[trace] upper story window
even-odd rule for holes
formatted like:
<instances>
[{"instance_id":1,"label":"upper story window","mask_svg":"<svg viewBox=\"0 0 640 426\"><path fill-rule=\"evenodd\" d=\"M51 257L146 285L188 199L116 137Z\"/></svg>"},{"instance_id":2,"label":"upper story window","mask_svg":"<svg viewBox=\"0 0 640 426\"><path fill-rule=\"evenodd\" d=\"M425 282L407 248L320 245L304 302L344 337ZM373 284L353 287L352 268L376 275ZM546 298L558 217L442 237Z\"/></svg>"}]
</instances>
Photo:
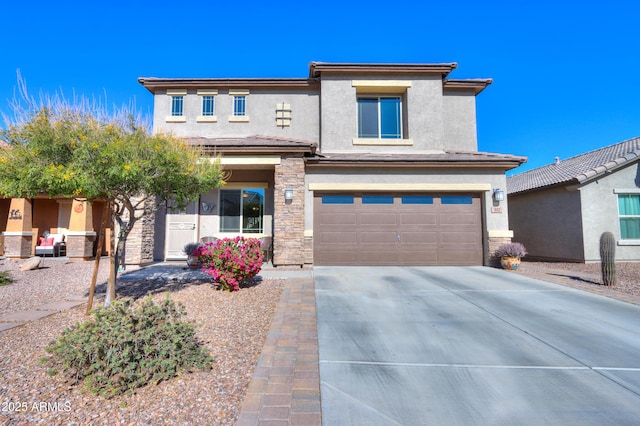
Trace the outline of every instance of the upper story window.
<instances>
[{"instance_id":1,"label":"upper story window","mask_svg":"<svg viewBox=\"0 0 640 426\"><path fill-rule=\"evenodd\" d=\"M402 106L400 97L359 97L357 101L358 107L358 138L400 139L402 139Z\"/></svg>"},{"instance_id":2,"label":"upper story window","mask_svg":"<svg viewBox=\"0 0 640 426\"><path fill-rule=\"evenodd\" d=\"M196 122L217 122L217 117L215 113L215 98L218 93L216 89L198 89L197 93L200 98L201 102L201 115L198 116Z\"/></svg>"},{"instance_id":3,"label":"upper story window","mask_svg":"<svg viewBox=\"0 0 640 426\"><path fill-rule=\"evenodd\" d=\"M180 95L181 96L172 96L171 109L171 116L175 117L178 116L183 116L184 114L183 105L184 107L184 96Z\"/></svg>"},{"instance_id":4,"label":"upper story window","mask_svg":"<svg viewBox=\"0 0 640 426\"><path fill-rule=\"evenodd\" d=\"M187 92L185 89L168 89L166 93L170 98L170 114L166 117L165 121L170 122L185 122L186 118L184 108L184 102Z\"/></svg>"},{"instance_id":5,"label":"upper story window","mask_svg":"<svg viewBox=\"0 0 640 426\"><path fill-rule=\"evenodd\" d=\"M208 95L204 95L206 96L202 96L202 116L214 116L215 114L215 109L214 96Z\"/></svg>"},{"instance_id":6,"label":"upper story window","mask_svg":"<svg viewBox=\"0 0 640 426\"><path fill-rule=\"evenodd\" d=\"M249 117L247 113L247 98L249 94L249 90L247 89L237 90L239 89L229 90L229 95L233 97L233 114L229 117L229 121L238 122L249 122Z\"/></svg>"},{"instance_id":7,"label":"upper story window","mask_svg":"<svg viewBox=\"0 0 640 426\"><path fill-rule=\"evenodd\" d=\"M407 107L406 103L408 92L412 86L412 80L368 80L352 80L352 87L356 90L357 102L357 132L353 140L353 145L404 146L413 146L413 140L408 138Z\"/></svg>"},{"instance_id":8,"label":"upper story window","mask_svg":"<svg viewBox=\"0 0 640 426\"><path fill-rule=\"evenodd\" d=\"M619 219L621 235L621 239L640 239L640 194L618 194L618 199Z\"/></svg>"},{"instance_id":9,"label":"upper story window","mask_svg":"<svg viewBox=\"0 0 640 426\"><path fill-rule=\"evenodd\" d=\"M234 116L245 116L246 114L246 96L242 95L236 95L238 96L234 96L233 113Z\"/></svg>"}]
</instances>

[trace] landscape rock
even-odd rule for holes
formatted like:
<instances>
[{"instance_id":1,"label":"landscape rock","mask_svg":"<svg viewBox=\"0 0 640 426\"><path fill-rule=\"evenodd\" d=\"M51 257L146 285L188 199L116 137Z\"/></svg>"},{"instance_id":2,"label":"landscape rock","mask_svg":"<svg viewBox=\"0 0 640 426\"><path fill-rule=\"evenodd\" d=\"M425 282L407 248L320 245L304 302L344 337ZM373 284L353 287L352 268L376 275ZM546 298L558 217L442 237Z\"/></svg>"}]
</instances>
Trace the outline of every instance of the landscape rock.
<instances>
[{"instance_id":1,"label":"landscape rock","mask_svg":"<svg viewBox=\"0 0 640 426\"><path fill-rule=\"evenodd\" d=\"M37 256L35 256L28 259L21 264L20 269L21 271L34 270L38 269L41 263L41 258Z\"/></svg>"}]
</instances>

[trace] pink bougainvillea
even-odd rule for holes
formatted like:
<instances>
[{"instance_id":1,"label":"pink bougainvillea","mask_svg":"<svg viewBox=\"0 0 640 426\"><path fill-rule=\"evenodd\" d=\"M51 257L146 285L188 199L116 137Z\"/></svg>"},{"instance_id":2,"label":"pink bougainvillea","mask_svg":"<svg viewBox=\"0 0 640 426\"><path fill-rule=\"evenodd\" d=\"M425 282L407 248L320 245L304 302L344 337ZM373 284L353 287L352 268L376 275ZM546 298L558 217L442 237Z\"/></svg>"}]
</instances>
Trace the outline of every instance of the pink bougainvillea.
<instances>
[{"instance_id":1,"label":"pink bougainvillea","mask_svg":"<svg viewBox=\"0 0 640 426\"><path fill-rule=\"evenodd\" d=\"M259 240L254 238L246 238L239 236L234 238L226 238L218 240L214 243L206 243L198 248L194 253L202 263L202 270L209 275L220 288L231 291L238 291L242 283L254 277L260 272L263 260L263 251Z\"/></svg>"}]
</instances>

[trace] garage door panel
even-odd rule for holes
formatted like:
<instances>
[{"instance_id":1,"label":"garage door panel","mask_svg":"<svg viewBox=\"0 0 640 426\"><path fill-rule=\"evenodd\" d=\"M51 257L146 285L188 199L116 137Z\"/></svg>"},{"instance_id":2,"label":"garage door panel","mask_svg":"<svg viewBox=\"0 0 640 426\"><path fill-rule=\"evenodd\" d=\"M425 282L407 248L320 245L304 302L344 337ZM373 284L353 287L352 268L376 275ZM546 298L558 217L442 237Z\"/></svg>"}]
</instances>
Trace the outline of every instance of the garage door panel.
<instances>
[{"instance_id":1,"label":"garage door panel","mask_svg":"<svg viewBox=\"0 0 640 426\"><path fill-rule=\"evenodd\" d=\"M349 225L357 225L357 215L353 212L346 213L344 212L336 212L332 213L324 212L318 215L318 222L321 226L326 225L344 226Z\"/></svg>"},{"instance_id":2,"label":"garage door panel","mask_svg":"<svg viewBox=\"0 0 640 426\"><path fill-rule=\"evenodd\" d=\"M409 226L413 225L432 226L437 224L437 214L434 212L420 213L422 212L399 212L400 220L400 224Z\"/></svg>"},{"instance_id":3,"label":"garage door panel","mask_svg":"<svg viewBox=\"0 0 640 426\"><path fill-rule=\"evenodd\" d=\"M345 251L343 250L335 250L331 251L322 251L320 259L318 259L318 263L325 265L353 265L357 264L358 260L358 256L356 251L352 250Z\"/></svg>"},{"instance_id":4,"label":"garage door panel","mask_svg":"<svg viewBox=\"0 0 640 426\"><path fill-rule=\"evenodd\" d=\"M439 216L440 224L445 225L466 225L475 226L478 221L478 217L472 213L467 213L451 212L446 214L442 213Z\"/></svg>"},{"instance_id":5,"label":"garage door panel","mask_svg":"<svg viewBox=\"0 0 640 426\"><path fill-rule=\"evenodd\" d=\"M358 243L358 232L346 232L346 230L342 232L324 232L317 236L321 244L350 244L355 248Z\"/></svg>"},{"instance_id":6,"label":"garage door panel","mask_svg":"<svg viewBox=\"0 0 640 426\"><path fill-rule=\"evenodd\" d=\"M377 225L382 226L397 225L397 214L394 212L372 212L370 213L360 213L359 218L359 223L362 225Z\"/></svg>"},{"instance_id":7,"label":"garage door panel","mask_svg":"<svg viewBox=\"0 0 640 426\"><path fill-rule=\"evenodd\" d=\"M438 265L438 253L436 249L431 251L422 251L418 252L404 251L402 253L401 263L399 264L406 265Z\"/></svg>"},{"instance_id":8,"label":"garage door panel","mask_svg":"<svg viewBox=\"0 0 640 426\"><path fill-rule=\"evenodd\" d=\"M429 232L416 230L413 232L400 232L400 241L402 245L412 244L429 245L436 245L438 242L438 232L433 231Z\"/></svg>"},{"instance_id":9,"label":"garage door panel","mask_svg":"<svg viewBox=\"0 0 640 426\"><path fill-rule=\"evenodd\" d=\"M478 242L478 237L474 233L466 232L440 232L440 240L443 245L467 245L475 247Z\"/></svg>"},{"instance_id":10,"label":"garage door panel","mask_svg":"<svg viewBox=\"0 0 640 426\"><path fill-rule=\"evenodd\" d=\"M318 265L481 265L483 260L482 219L480 197L476 195L442 196L435 194L394 194L392 204L376 195L349 195L352 204L339 204L323 205L319 195L314 198L314 262ZM375 203L381 200L388 203Z\"/></svg>"},{"instance_id":11,"label":"garage door panel","mask_svg":"<svg viewBox=\"0 0 640 426\"><path fill-rule=\"evenodd\" d=\"M360 236L359 241L366 245L373 244L384 244L388 250L388 244L396 244L397 240L397 233L394 231L373 231L371 232L359 232Z\"/></svg>"}]
</instances>

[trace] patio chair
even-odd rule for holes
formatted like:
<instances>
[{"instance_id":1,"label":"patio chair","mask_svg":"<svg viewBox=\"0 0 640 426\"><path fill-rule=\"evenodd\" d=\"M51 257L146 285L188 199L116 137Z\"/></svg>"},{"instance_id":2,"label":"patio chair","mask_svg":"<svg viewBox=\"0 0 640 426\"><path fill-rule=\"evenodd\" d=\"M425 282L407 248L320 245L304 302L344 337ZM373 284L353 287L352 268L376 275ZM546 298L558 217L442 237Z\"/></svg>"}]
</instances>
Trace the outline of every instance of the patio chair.
<instances>
[{"instance_id":1,"label":"patio chair","mask_svg":"<svg viewBox=\"0 0 640 426\"><path fill-rule=\"evenodd\" d=\"M35 248L35 256L45 256L50 255L53 257L57 257L62 254L66 255L66 245L64 240L65 238L64 234L50 234L46 237L40 237L38 243Z\"/></svg>"}]
</instances>

